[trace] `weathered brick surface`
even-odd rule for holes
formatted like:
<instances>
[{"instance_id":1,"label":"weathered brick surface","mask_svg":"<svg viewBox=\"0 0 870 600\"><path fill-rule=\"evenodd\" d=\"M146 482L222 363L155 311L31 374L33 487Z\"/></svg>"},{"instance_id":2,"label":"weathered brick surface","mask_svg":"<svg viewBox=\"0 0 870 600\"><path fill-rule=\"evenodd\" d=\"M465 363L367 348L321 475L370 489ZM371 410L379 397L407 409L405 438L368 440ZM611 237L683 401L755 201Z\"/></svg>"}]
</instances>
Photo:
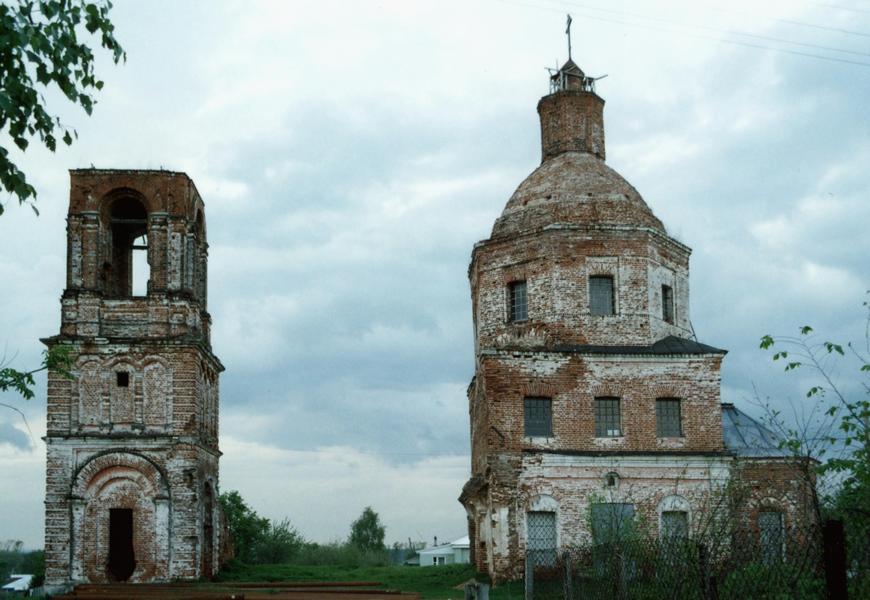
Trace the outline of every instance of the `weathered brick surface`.
<instances>
[{"instance_id":1,"label":"weathered brick surface","mask_svg":"<svg viewBox=\"0 0 870 600\"><path fill-rule=\"evenodd\" d=\"M54 589L78 582L107 582L109 578L109 509L133 509L133 548L136 567L129 581L140 582L198 578L212 574L220 562L225 528L216 501L218 478L218 375L224 368L211 351L206 296L207 247L202 202L191 180L184 174L161 171L72 170L68 236L67 286L61 299L62 322L60 335L44 340L47 344L69 346L73 360L72 379L50 372L48 386L46 508L46 584ZM129 250L112 203L132 200L144 207L143 232L147 231L150 276L147 295L138 298L124 292L129 289Z\"/></svg>"},{"instance_id":2,"label":"weathered brick surface","mask_svg":"<svg viewBox=\"0 0 870 600\"><path fill-rule=\"evenodd\" d=\"M544 97L537 107L541 120L543 164L521 183L493 227L491 237L474 246L469 269L475 337L475 375L468 389L473 474L459 498L466 508L474 563L497 581L522 576L525 558L528 511L555 512L557 545L561 548L591 542L590 505L594 502L622 502L634 504L637 518L649 531L657 532L663 510L686 511L691 531L721 498L730 480L744 477L749 489L749 507L740 518L755 523L758 506L777 507L788 515L789 526L807 518L811 486L793 461L738 458L724 446L719 372L725 352L706 346L664 354L650 347L668 336L690 340L694 337L689 311L689 248L670 237L637 191L604 163L603 103L577 67L569 62L568 87ZM551 398L552 435L528 438L524 430L524 397ZM594 399L603 396L620 398L621 436L596 438ZM614 286L614 314L603 316L590 314L589 276L611 276ZM680 400L682 436L657 437L656 400L660 397ZM510 321L509 284L525 280L528 300L528 320ZM664 319L662 285L673 289L673 320ZM607 474L616 473L617 486L607 485Z\"/></svg>"}]
</instances>

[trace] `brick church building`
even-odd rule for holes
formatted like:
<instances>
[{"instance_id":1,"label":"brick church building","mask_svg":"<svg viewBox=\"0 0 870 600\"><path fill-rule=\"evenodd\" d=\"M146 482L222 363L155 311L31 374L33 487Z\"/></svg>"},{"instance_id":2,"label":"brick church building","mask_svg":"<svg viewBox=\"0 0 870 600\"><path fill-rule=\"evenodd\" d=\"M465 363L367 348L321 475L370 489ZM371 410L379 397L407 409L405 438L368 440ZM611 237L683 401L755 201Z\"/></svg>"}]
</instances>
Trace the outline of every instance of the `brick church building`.
<instances>
[{"instance_id":1,"label":"brick church building","mask_svg":"<svg viewBox=\"0 0 870 600\"><path fill-rule=\"evenodd\" d=\"M689 248L670 236L636 189L605 163L604 100L595 93L595 82L570 60L550 78L550 92L537 103L541 126L542 162L517 188L494 225L490 237L474 245L469 269L475 343L475 375L468 389L471 429L472 473L459 498L467 513L473 563L498 581L521 577L527 556L541 564L551 563L560 550L595 542L614 520L643 522L656 533L692 535L710 513L711 500L738 477L749 494L740 517L747 529L781 542L783 553L789 533L811 513L812 487L770 432L731 405L720 402L720 367L727 352L696 340L689 315Z\"/></svg>"},{"instance_id":2,"label":"brick church building","mask_svg":"<svg viewBox=\"0 0 870 600\"><path fill-rule=\"evenodd\" d=\"M50 347L62 345L72 352L72 379L51 371L48 378L46 515L45 530L46 586L55 591L79 582L146 582L207 577L217 571L224 536L216 493L218 481L218 376L223 368L210 346L210 317L207 311L207 245L203 203L192 181L183 172L86 169L72 171L67 230L68 238L67 279L61 302L61 332L43 341Z\"/></svg>"}]
</instances>

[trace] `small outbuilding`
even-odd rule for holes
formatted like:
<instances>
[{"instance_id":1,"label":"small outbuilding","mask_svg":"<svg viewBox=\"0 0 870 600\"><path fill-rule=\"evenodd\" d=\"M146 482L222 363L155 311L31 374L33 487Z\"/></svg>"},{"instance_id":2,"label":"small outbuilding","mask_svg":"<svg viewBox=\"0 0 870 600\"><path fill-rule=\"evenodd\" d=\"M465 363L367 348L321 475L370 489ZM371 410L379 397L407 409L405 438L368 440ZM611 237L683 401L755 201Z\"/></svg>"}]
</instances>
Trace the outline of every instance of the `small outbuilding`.
<instances>
[{"instance_id":1,"label":"small outbuilding","mask_svg":"<svg viewBox=\"0 0 870 600\"><path fill-rule=\"evenodd\" d=\"M32 581L34 576L31 574L11 574L10 577L11 581L0 588L4 596L28 596L30 591Z\"/></svg>"},{"instance_id":2,"label":"small outbuilding","mask_svg":"<svg viewBox=\"0 0 870 600\"><path fill-rule=\"evenodd\" d=\"M452 564L470 564L470 543L469 536L464 536L447 544L434 546L431 548L423 549L418 552L420 566L434 566Z\"/></svg>"}]
</instances>

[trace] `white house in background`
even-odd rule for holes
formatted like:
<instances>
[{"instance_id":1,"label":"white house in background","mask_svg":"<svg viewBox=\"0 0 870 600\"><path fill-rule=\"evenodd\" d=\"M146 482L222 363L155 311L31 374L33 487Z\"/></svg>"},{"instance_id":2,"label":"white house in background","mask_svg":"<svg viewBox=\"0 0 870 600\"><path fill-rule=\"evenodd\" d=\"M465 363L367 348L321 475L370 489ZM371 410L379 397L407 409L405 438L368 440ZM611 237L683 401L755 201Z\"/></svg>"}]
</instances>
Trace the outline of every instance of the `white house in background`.
<instances>
[{"instance_id":1,"label":"white house in background","mask_svg":"<svg viewBox=\"0 0 870 600\"><path fill-rule=\"evenodd\" d=\"M466 535L449 543L418 551L420 566L431 566L453 564L470 564L470 543L469 536Z\"/></svg>"},{"instance_id":2,"label":"white house in background","mask_svg":"<svg viewBox=\"0 0 870 600\"><path fill-rule=\"evenodd\" d=\"M29 595L33 575L29 574L11 574L10 577L11 581L0 588L3 594L26 596Z\"/></svg>"}]
</instances>

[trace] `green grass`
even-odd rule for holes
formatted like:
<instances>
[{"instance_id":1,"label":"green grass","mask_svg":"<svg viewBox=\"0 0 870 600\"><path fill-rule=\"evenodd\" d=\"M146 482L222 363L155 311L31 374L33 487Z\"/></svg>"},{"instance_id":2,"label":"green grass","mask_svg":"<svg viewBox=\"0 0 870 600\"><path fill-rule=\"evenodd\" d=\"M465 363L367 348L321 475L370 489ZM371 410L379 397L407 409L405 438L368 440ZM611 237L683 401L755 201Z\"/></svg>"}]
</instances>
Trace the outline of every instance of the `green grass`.
<instances>
[{"instance_id":1,"label":"green grass","mask_svg":"<svg viewBox=\"0 0 870 600\"><path fill-rule=\"evenodd\" d=\"M474 578L480 581L488 581L487 575L479 574L469 565L454 565L423 567L399 566L362 567L283 565L233 565L219 574L218 581L377 581L383 588L420 593L424 599L464 600L464 591L454 587ZM514 582L491 590L490 598L494 600L523 600L522 582Z\"/></svg>"}]
</instances>

